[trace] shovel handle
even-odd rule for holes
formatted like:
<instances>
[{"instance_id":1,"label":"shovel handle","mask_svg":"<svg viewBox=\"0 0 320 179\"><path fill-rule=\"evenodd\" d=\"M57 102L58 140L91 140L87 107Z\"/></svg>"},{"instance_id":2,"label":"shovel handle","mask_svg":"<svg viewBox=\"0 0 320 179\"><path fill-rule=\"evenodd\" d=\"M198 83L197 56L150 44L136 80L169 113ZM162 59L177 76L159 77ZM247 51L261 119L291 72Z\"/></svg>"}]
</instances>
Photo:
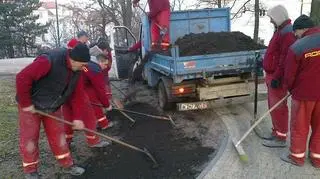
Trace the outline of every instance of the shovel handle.
<instances>
[{"instance_id":1,"label":"shovel handle","mask_svg":"<svg viewBox=\"0 0 320 179\"><path fill-rule=\"evenodd\" d=\"M129 144L113 138L101 133L87 128L83 128L82 130L84 131L93 133L99 136L112 141L119 144L127 147L137 151L145 153L145 151L144 150ZM41 111L39 110L35 110L35 112L41 115L51 118L55 120L71 126L73 126L73 123L62 119L60 118L49 114Z\"/></svg>"}]
</instances>

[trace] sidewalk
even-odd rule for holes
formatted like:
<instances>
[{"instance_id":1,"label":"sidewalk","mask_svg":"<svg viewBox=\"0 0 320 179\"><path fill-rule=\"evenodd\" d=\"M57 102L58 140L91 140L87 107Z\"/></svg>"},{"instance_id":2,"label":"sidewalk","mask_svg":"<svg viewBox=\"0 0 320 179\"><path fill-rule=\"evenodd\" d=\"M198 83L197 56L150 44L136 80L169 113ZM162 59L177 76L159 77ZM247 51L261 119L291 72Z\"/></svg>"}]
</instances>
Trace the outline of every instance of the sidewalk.
<instances>
[{"instance_id":1,"label":"sidewalk","mask_svg":"<svg viewBox=\"0 0 320 179\"><path fill-rule=\"evenodd\" d=\"M280 155L285 149L269 148L262 146L260 139L252 132L242 144L243 147L249 158L248 164L241 162L237 153L232 143L231 137L229 132L229 137L226 141L226 145L222 147L220 152L216 157L199 176L198 179L243 179L268 179L272 178L277 179L320 179L320 171L311 166L309 159L306 159L304 167L299 167L288 164L282 161L279 157ZM253 107L252 103L247 105L230 107L219 109L217 112L220 117L225 119L224 122L227 128L236 130L234 132L237 140L242 136L249 127L249 121L252 117L253 112L252 111ZM266 118L260 126L265 133L270 132L271 125L270 118ZM261 114L267 110L267 106L266 102L260 102L258 108L258 113Z\"/></svg>"}]
</instances>

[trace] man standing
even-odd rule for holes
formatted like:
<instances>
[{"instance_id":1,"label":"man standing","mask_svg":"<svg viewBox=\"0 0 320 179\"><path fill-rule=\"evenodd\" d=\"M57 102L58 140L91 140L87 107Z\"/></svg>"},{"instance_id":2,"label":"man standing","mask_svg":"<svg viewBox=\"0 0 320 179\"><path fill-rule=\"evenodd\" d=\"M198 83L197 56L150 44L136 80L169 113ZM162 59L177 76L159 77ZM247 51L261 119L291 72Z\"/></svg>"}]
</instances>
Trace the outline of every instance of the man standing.
<instances>
[{"instance_id":1,"label":"man standing","mask_svg":"<svg viewBox=\"0 0 320 179\"><path fill-rule=\"evenodd\" d=\"M263 62L263 67L266 73L266 83L268 90L268 105L270 109L273 106L283 98L287 93L287 89L283 86L284 65L287 54L288 48L293 44L296 39L292 31L291 19L289 19L287 10L281 5L277 5L271 9L267 13L270 18L271 22L275 27L275 31L267 49ZM267 147L286 147L286 141L288 129L288 111L287 102L285 101L271 113L272 122L273 126L271 135L265 138L266 140L263 141L263 145Z\"/></svg>"},{"instance_id":2,"label":"man standing","mask_svg":"<svg viewBox=\"0 0 320 179\"><path fill-rule=\"evenodd\" d=\"M284 81L292 95L291 114L291 122L290 126L291 138L290 153L286 153L280 157L281 159L292 164L300 166L304 164L306 153L306 144L308 139L310 124L312 132L309 143L309 156L314 167L320 168L320 79L320 28L315 26L311 19L307 15L303 15L296 19L293 25L293 29L296 35L299 39L290 47L286 61Z\"/></svg>"},{"instance_id":3,"label":"man standing","mask_svg":"<svg viewBox=\"0 0 320 179\"><path fill-rule=\"evenodd\" d=\"M80 30L82 31L78 32L77 36L77 40L81 43L86 44L88 44L89 38L89 37L88 33L83 30Z\"/></svg>"},{"instance_id":4,"label":"man standing","mask_svg":"<svg viewBox=\"0 0 320 179\"><path fill-rule=\"evenodd\" d=\"M169 0L148 0L149 7L150 11L148 15L148 16L151 21L151 34L152 44L151 49L154 50L158 50L159 45L160 46L162 50L166 51L169 49L170 43L169 29L170 21L170 4ZM140 0L133 0L133 3L134 7L137 7Z\"/></svg>"},{"instance_id":5,"label":"man standing","mask_svg":"<svg viewBox=\"0 0 320 179\"><path fill-rule=\"evenodd\" d=\"M67 47L68 49L72 49L79 43L80 43L88 45L89 41L89 35L86 33L88 32L86 32L82 30L83 31L78 32L77 37L78 38L73 38L67 43Z\"/></svg>"},{"instance_id":6,"label":"man standing","mask_svg":"<svg viewBox=\"0 0 320 179\"><path fill-rule=\"evenodd\" d=\"M49 144L54 155L63 168L64 172L73 175L81 175L85 170L74 165L70 153L65 137L63 124L41 115L35 113L35 109L43 111L55 116L61 117L60 109L61 105L68 101L73 105L76 110L76 119L80 119L80 110L79 105L82 105L83 88L79 86L79 76L83 66L87 64L90 59L89 50L86 45L80 44L70 51L66 49L57 49L41 55L36 58L34 62L29 65L16 75L16 80L17 96L19 115L20 152L23 162L23 167L26 178L39 178L37 171L39 160L39 149L38 145L41 122L43 124L48 140ZM74 129L83 129L83 122L79 120L73 120Z\"/></svg>"}]
</instances>

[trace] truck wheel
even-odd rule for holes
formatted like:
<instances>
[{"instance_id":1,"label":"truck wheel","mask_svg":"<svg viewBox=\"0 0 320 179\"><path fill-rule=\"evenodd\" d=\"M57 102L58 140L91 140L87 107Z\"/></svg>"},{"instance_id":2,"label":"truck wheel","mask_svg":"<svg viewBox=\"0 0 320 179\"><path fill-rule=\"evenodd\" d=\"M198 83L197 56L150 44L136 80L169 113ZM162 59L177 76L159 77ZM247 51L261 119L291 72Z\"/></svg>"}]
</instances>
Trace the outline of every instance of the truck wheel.
<instances>
[{"instance_id":1,"label":"truck wheel","mask_svg":"<svg viewBox=\"0 0 320 179\"><path fill-rule=\"evenodd\" d=\"M169 102L167 93L163 82L161 81L158 86L158 101L159 105L162 109L167 110L172 109L173 105L173 103L171 102Z\"/></svg>"}]
</instances>

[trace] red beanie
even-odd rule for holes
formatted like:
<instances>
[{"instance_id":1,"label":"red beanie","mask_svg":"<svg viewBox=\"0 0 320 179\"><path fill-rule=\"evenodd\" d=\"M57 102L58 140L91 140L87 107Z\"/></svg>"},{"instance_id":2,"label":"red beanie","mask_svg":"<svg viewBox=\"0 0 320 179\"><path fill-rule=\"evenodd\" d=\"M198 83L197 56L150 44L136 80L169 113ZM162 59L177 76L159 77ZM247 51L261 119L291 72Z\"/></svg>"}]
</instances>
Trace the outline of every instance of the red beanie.
<instances>
[{"instance_id":1,"label":"red beanie","mask_svg":"<svg viewBox=\"0 0 320 179\"><path fill-rule=\"evenodd\" d=\"M72 49L80 42L76 39L74 38L72 39L68 42L67 47L70 49Z\"/></svg>"}]
</instances>

